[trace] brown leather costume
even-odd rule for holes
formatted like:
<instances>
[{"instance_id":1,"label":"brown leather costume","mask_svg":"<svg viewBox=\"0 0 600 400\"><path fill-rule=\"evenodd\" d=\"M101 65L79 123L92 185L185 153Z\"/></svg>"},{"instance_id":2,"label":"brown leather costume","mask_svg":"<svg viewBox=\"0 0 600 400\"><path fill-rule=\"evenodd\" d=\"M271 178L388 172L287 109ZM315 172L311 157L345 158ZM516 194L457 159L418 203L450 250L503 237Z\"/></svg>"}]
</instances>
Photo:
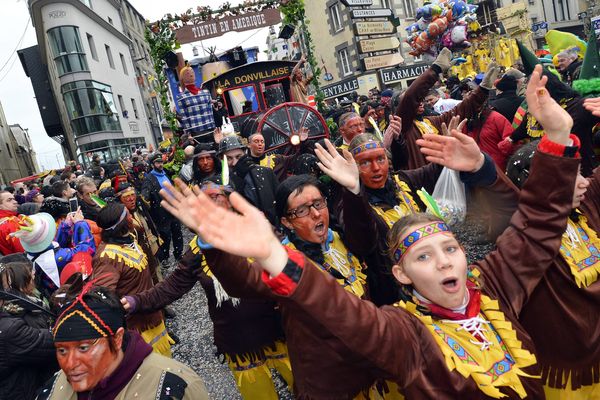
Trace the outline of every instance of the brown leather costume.
<instances>
[{"instance_id":1,"label":"brown leather costume","mask_svg":"<svg viewBox=\"0 0 600 400\"><path fill-rule=\"evenodd\" d=\"M559 253L522 310L519 319L531 336L536 346L538 362L542 368L542 376L544 383L553 388L562 388L566 386L566 376L571 375L571 387L574 391L582 385L590 385L600 382L600 282L597 281L586 287L578 287L567 263ZM591 184L579 209L586 218L588 226L600 234L600 169L596 169L590 179ZM496 203L505 206L495 210L493 220L502 220L507 212L512 212L515 208L507 207L515 204L518 197L518 189L509 181L485 194L487 199L495 199ZM556 175L547 174L548 182Z\"/></svg>"},{"instance_id":2,"label":"brown leather costume","mask_svg":"<svg viewBox=\"0 0 600 400\"><path fill-rule=\"evenodd\" d=\"M441 71L437 65L433 65L414 81L405 92L396 111L396 115L402 119L402 128L401 135L406 143L406 156L395 141L392 146L392 154L394 170L409 169L416 169L428 163L415 142L422 134L415 124L418 117L416 113L420 102L422 101L438 79L438 75ZM448 123L453 116L458 115L462 118L469 118L478 113L488 96L488 90L480 87L472 93L470 97L459 104L453 109L438 116L425 117L441 134L441 123Z\"/></svg>"},{"instance_id":3,"label":"brown leather costume","mask_svg":"<svg viewBox=\"0 0 600 400\"><path fill-rule=\"evenodd\" d=\"M372 378L382 378L396 381L408 399L485 399L490 398L478 389L474 381L448 369L440 348L424 324L412 314L392 305L379 308L344 291L333 279L319 271L308 261L295 290L289 297L275 296L281 304L290 355L299 387L300 398L346 399ZM511 225L498 240L498 249L474 266L480 272L483 279L483 293L498 301L500 309L515 331L524 349L534 352L532 341L517 319L520 312L556 256L571 204L573 192L573 182L580 161L541 153L536 156L533 169L545 173L532 173L521 195L520 206L511 221ZM211 249L206 255L210 265L220 266L213 271L228 289L257 292L267 296L274 296L261 279L259 266L248 268L246 260ZM520 377L529 398L540 399L544 397L540 379ZM512 389L503 386L502 391L510 399L520 398ZM337 389L338 397L331 390L326 398L319 395L330 389ZM532 367L525 371L534 375L539 373L539 368ZM547 181L546 176L554 176L552 181Z\"/></svg>"}]
</instances>

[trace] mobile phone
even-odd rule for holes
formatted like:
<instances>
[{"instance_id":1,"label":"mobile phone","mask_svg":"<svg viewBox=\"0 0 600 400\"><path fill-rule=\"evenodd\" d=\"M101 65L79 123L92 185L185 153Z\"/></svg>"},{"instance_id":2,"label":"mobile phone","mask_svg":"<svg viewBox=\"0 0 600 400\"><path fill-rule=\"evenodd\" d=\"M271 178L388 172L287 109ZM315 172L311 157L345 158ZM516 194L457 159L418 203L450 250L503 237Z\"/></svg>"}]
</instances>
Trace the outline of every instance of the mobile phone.
<instances>
[{"instance_id":1,"label":"mobile phone","mask_svg":"<svg viewBox=\"0 0 600 400\"><path fill-rule=\"evenodd\" d=\"M69 204L71 213L72 212L76 212L78 209L79 208L78 201L77 197L72 197L74 198L69 199Z\"/></svg>"}]
</instances>

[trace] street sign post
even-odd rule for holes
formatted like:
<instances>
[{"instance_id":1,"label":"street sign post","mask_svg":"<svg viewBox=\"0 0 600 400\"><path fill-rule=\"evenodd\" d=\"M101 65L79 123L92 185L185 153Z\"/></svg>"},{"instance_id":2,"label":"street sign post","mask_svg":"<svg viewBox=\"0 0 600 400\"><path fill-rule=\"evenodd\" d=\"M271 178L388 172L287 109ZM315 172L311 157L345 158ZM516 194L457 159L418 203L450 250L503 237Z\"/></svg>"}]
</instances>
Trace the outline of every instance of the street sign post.
<instances>
[{"instance_id":1,"label":"street sign post","mask_svg":"<svg viewBox=\"0 0 600 400\"><path fill-rule=\"evenodd\" d=\"M388 21L369 21L365 22L355 22L354 27L355 35L361 36L364 35L373 35L390 34L396 32L396 27L392 22Z\"/></svg>"},{"instance_id":2,"label":"street sign post","mask_svg":"<svg viewBox=\"0 0 600 400\"><path fill-rule=\"evenodd\" d=\"M403 57L398 53L389 54L371 57L367 57L362 60L364 66L364 70L370 70L384 68L394 66L399 64L404 61Z\"/></svg>"},{"instance_id":3,"label":"street sign post","mask_svg":"<svg viewBox=\"0 0 600 400\"><path fill-rule=\"evenodd\" d=\"M347 7L352 7L369 6L373 5L373 0L341 0L342 3Z\"/></svg>"},{"instance_id":4,"label":"street sign post","mask_svg":"<svg viewBox=\"0 0 600 400\"><path fill-rule=\"evenodd\" d=\"M398 49L400 42L396 36L391 36L387 37L361 40L359 42L359 48L361 53L375 52L394 49Z\"/></svg>"},{"instance_id":5,"label":"street sign post","mask_svg":"<svg viewBox=\"0 0 600 400\"><path fill-rule=\"evenodd\" d=\"M393 16L392 10L387 8L373 8L371 9L353 9L351 15L351 19L364 18L385 18Z\"/></svg>"}]
</instances>

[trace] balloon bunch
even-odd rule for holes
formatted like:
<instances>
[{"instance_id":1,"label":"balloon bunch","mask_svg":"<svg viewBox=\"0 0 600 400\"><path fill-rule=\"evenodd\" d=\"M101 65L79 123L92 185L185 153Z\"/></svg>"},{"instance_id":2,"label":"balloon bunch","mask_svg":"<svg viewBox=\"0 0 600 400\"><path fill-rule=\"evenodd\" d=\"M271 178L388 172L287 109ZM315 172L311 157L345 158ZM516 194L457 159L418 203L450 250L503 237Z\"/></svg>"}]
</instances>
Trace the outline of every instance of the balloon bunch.
<instances>
[{"instance_id":1,"label":"balloon bunch","mask_svg":"<svg viewBox=\"0 0 600 400\"><path fill-rule=\"evenodd\" d=\"M462 0L434 0L417 9L416 22L405 29L409 37L405 40L413 50L409 54L416 56L424 55L434 60L441 48L446 47L452 50L457 50L469 47L471 43L467 41L467 28L469 24L477 20L476 11L479 6L468 4Z\"/></svg>"}]
</instances>

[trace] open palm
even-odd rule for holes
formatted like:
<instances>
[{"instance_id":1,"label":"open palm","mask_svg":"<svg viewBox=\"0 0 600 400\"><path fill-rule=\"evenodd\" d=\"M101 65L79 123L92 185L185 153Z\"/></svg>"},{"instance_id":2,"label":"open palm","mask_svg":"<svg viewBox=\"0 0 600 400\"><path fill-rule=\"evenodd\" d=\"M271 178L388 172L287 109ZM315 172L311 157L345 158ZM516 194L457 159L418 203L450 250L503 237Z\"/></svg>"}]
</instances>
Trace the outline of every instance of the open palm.
<instances>
[{"instance_id":1,"label":"open palm","mask_svg":"<svg viewBox=\"0 0 600 400\"><path fill-rule=\"evenodd\" d=\"M345 187L352 192L356 194L360 191L359 171L355 161L352 156L347 150L343 150L343 157L339 154L337 150L329 140L325 139L326 150L320 144L316 144L315 153L319 160L318 167L325 173L341 185Z\"/></svg>"},{"instance_id":2,"label":"open palm","mask_svg":"<svg viewBox=\"0 0 600 400\"><path fill-rule=\"evenodd\" d=\"M420 147L421 152L425 155L427 160L441 165L457 171L470 172L478 170L481 166L483 162L483 155L474 139L460 132L456 129L452 129L449 136L445 136L429 134L425 134L422 139L418 139L416 142Z\"/></svg>"},{"instance_id":3,"label":"open palm","mask_svg":"<svg viewBox=\"0 0 600 400\"><path fill-rule=\"evenodd\" d=\"M262 259L269 257L272 249L272 243L277 240L268 221L261 212L236 193L232 193L229 199L231 204L238 213L220 207L195 186L193 191L186 187L180 180L175 180L179 191L170 185L166 187L173 195L160 191L163 198L161 205L192 230L199 234L202 240L221 250L238 256Z\"/></svg>"},{"instance_id":4,"label":"open palm","mask_svg":"<svg viewBox=\"0 0 600 400\"><path fill-rule=\"evenodd\" d=\"M526 92L526 98L528 107L528 111L542 126L549 139L555 142L561 143L563 138L567 139L573 125L573 120L566 110L561 107L550 95L545 87L548 79L542 75L542 66L537 64L530 78Z\"/></svg>"}]
</instances>

